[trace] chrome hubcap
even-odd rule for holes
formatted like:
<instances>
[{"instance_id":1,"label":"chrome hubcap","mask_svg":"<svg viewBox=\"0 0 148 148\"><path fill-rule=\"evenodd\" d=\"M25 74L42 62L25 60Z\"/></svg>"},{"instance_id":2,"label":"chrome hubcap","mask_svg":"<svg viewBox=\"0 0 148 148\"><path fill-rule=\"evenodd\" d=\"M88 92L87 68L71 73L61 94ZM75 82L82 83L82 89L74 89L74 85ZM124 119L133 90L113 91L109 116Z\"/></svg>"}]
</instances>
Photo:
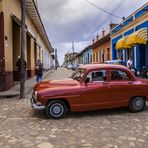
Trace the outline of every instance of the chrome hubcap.
<instances>
[{"instance_id":1,"label":"chrome hubcap","mask_svg":"<svg viewBox=\"0 0 148 148\"><path fill-rule=\"evenodd\" d=\"M133 104L135 109L141 109L143 106L144 102L142 98L140 97L136 98L135 97L134 103L135 104Z\"/></svg>"},{"instance_id":2,"label":"chrome hubcap","mask_svg":"<svg viewBox=\"0 0 148 148\"><path fill-rule=\"evenodd\" d=\"M50 114L54 117L59 117L63 114L64 110L63 106L59 103L55 103L51 105L50 110Z\"/></svg>"}]
</instances>

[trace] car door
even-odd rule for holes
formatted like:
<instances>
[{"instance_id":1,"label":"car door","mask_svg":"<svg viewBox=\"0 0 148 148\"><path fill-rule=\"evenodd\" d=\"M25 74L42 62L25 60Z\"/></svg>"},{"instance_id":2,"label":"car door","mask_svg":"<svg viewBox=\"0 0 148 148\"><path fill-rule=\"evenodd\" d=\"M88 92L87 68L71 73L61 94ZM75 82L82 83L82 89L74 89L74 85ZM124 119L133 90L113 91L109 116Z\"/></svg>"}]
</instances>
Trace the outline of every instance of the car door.
<instances>
[{"instance_id":1,"label":"car door","mask_svg":"<svg viewBox=\"0 0 148 148\"><path fill-rule=\"evenodd\" d=\"M136 91L138 91L139 87L140 86L136 84L136 81L132 80L130 76L126 71L118 69L110 69L109 74L109 80L108 84L110 88L110 94L111 98L109 99L111 99L110 106L114 107L127 106L128 106L129 101L134 95L135 94L136 96Z\"/></svg>"},{"instance_id":2,"label":"car door","mask_svg":"<svg viewBox=\"0 0 148 148\"><path fill-rule=\"evenodd\" d=\"M107 70L103 69L99 70L93 70L88 73L85 79L88 78L91 80L87 83L82 83L82 100L83 110L93 110L101 108L106 108L106 106L109 100L108 99L110 98L108 94L109 89L108 81Z\"/></svg>"}]
</instances>

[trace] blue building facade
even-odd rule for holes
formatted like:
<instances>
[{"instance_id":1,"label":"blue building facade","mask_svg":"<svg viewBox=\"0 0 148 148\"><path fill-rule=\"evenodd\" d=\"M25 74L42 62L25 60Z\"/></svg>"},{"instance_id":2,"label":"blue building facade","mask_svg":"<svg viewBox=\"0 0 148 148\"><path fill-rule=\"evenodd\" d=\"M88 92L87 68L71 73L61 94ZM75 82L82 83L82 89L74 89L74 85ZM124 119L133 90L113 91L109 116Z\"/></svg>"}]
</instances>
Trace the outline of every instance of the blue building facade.
<instances>
[{"instance_id":1,"label":"blue building facade","mask_svg":"<svg viewBox=\"0 0 148 148\"><path fill-rule=\"evenodd\" d=\"M148 3L145 4L145 5L140 8L128 17L120 24L113 29L112 28L111 35L111 43L112 57L113 61L115 59L122 59L126 65L127 60L131 57L132 57L134 67L137 71L139 74L141 71L143 66L145 66L148 71ZM124 37L127 37L127 41L128 39L131 43L129 47L130 48L123 48L119 50L116 47L117 43ZM141 39L145 41L142 42L138 41ZM126 40L125 43L126 45Z\"/></svg>"},{"instance_id":2,"label":"blue building facade","mask_svg":"<svg viewBox=\"0 0 148 148\"><path fill-rule=\"evenodd\" d=\"M92 48L89 46L87 47L82 51L83 63L84 64L88 64L92 63Z\"/></svg>"}]
</instances>

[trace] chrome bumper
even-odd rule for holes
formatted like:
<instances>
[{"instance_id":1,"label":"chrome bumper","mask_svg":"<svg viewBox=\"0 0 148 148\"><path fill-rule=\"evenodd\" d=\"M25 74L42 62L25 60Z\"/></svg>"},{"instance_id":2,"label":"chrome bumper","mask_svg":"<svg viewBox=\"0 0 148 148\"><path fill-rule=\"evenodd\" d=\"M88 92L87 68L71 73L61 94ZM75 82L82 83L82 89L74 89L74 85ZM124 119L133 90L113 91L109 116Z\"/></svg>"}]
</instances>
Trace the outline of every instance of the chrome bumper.
<instances>
[{"instance_id":1,"label":"chrome bumper","mask_svg":"<svg viewBox=\"0 0 148 148\"><path fill-rule=\"evenodd\" d=\"M33 109L38 110L44 110L45 109L45 105L37 105L37 102L36 104L34 97L33 99L33 95L32 98L30 100L31 105Z\"/></svg>"}]
</instances>

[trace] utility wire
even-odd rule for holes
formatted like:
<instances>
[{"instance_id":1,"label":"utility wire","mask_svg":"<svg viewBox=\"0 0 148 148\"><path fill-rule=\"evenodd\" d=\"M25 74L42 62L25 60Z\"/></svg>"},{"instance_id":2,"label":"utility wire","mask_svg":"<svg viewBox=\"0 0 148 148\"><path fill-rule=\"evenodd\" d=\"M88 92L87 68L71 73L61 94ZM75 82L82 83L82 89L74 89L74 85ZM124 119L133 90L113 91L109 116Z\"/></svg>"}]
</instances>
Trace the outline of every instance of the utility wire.
<instances>
[{"instance_id":1,"label":"utility wire","mask_svg":"<svg viewBox=\"0 0 148 148\"><path fill-rule=\"evenodd\" d=\"M117 6L113 9L111 13L113 13L114 11L114 13L118 11L123 5L127 0L126 0L122 3L121 4L122 0L121 0ZM96 30L98 28L102 27L105 22L107 21L110 16L110 15L106 18L108 19L106 19L97 26L94 30ZM92 33L93 35L93 32ZM91 35L90 36L91 38Z\"/></svg>"},{"instance_id":2,"label":"utility wire","mask_svg":"<svg viewBox=\"0 0 148 148\"><path fill-rule=\"evenodd\" d=\"M68 2L67 4L65 0L63 0L64 4L69 8L76 18L80 21L82 25L86 30L87 32L89 30L90 32L90 29L83 21L77 14L69 5Z\"/></svg>"},{"instance_id":3,"label":"utility wire","mask_svg":"<svg viewBox=\"0 0 148 148\"><path fill-rule=\"evenodd\" d=\"M122 18L118 16L113 14L114 13L111 13L104 9L91 2L87 0L86 0L89 4L102 11L104 11L104 12L109 14L117 18L122 19Z\"/></svg>"},{"instance_id":4,"label":"utility wire","mask_svg":"<svg viewBox=\"0 0 148 148\"><path fill-rule=\"evenodd\" d=\"M107 9L109 6L109 4L110 6L113 0L109 0L103 8L103 9ZM98 18L105 12L103 11L100 10L100 11L96 16L94 20L97 20L95 19L99 20L97 18Z\"/></svg>"},{"instance_id":5,"label":"utility wire","mask_svg":"<svg viewBox=\"0 0 148 148\"><path fill-rule=\"evenodd\" d=\"M115 9L113 9L111 13L114 13L117 12L125 3L127 0L125 0L122 2L122 0L121 1L117 6ZM122 3L121 2L122 2Z\"/></svg>"},{"instance_id":6,"label":"utility wire","mask_svg":"<svg viewBox=\"0 0 148 148\"><path fill-rule=\"evenodd\" d=\"M95 22L94 26L96 26L96 24L97 24L99 19L103 16L104 12L105 11L102 11L98 13L96 17L96 18L100 18ZM107 9L112 2L114 0L111 0L107 2L103 9ZM93 29L89 34L92 34L90 36L90 38L96 29L96 27L94 28ZM102 23L102 22L101 21L101 23ZM98 29L98 26L97 27Z\"/></svg>"},{"instance_id":7,"label":"utility wire","mask_svg":"<svg viewBox=\"0 0 148 148\"><path fill-rule=\"evenodd\" d=\"M117 6L113 9L111 13L114 13L118 11L123 5L127 0L123 0L125 1L123 3L122 0L121 0ZM111 16L110 15L107 17L108 18L104 20L103 23L98 26L98 27L102 27L103 25L106 21L107 20L109 20L107 19ZM121 4L121 2L122 2L122 3Z\"/></svg>"}]
</instances>

